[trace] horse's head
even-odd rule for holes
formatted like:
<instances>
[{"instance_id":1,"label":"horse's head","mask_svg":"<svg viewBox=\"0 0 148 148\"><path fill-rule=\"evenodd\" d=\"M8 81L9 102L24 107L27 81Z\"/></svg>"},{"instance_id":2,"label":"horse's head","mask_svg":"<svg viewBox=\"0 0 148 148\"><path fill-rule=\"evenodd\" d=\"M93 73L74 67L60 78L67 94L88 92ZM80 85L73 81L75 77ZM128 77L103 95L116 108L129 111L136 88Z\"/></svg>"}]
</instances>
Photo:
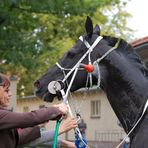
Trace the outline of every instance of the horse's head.
<instances>
[{"instance_id":1,"label":"horse's head","mask_svg":"<svg viewBox=\"0 0 148 148\"><path fill-rule=\"evenodd\" d=\"M54 97L57 95L49 92L48 88L48 84L53 81L63 81L65 78L65 74L66 76L68 72L69 74L69 69L73 69L74 67L76 70L76 64L79 63L88 64L91 60L91 64L103 55L110 49L114 47L118 40L117 38L113 37L103 36L102 38L100 35L100 28L97 24L93 29L93 24L91 19L88 16L85 23L86 34L80 37L76 44L60 59L58 66L57 64L50 68L47 73L46 73L37 80L34 84L34 85L36 89L36 95L41 98L42 98L46 101L52 102ZM72 92L79 89L80 88L85 87L88 73L85 71L78 70L77 74L71 87L70 90ZM107 65L110 65L106 63L109 61L102 61L99 66L100 67L101 81L101 86L104 87L104 83L106 83L106 76L107 78L109 72L108 71ZM129 45L123 40L122 40L119 45L117 51L120 50L124 52L123 48L124 49L126 49ZM71 80L73 72L74 74L74 69L71 74L66 78L66 81L64 81L64 87L66 90ZM97 80L97 76L92 75L92 80L93 84L97 83L96 78ZM131 50L125 50L125 53L132 52L134 52ZM119 46L124 46L120 48Z\"/></svg>"},{"instance_id":2,"label":"horse's head","mask_svg":"<svg viewBox=\"0 0 148 148\"><path fill-rule=\"evenodd\" d=\"M88 45L92 45L100 35L100 28L97 24L94 29L93 26L91 19L88 16L85 23L86 33L86 35L83 35L81 38L82 40L79 39L75 45L63 56L59 62L60 66L64 68L65 69L71 69L80 59L88 50L89 47L86 46L84 42L86 41L90 44ZM47 73L46 73L42 76L34 83L36 90L36 95L41 98L42 98L47 101L49 101L51 102L55 96L54 94L49 93L48 88L48 84L52 81L62 80L64 79L64 75L62 69L56 65L53 66L53 67L49 69ZM73 84L70 90L73 91L74 91L85 86L86 83L87 73L88 72L80 70L78 71ZM94 48L91 54L90 53L91 62L95 61L99 56L98 52L97 51L96 49L98 45L100 49L101 48L104 48L103 47L100 41L97 44ZM88 54L82 61L82 63L88 63ZM69 76L67 80L68 82L69 83L71 79L71 76ZM68 70L64 70L65 74L66 73L70 72Z\"/></svg>"}]
</instances>

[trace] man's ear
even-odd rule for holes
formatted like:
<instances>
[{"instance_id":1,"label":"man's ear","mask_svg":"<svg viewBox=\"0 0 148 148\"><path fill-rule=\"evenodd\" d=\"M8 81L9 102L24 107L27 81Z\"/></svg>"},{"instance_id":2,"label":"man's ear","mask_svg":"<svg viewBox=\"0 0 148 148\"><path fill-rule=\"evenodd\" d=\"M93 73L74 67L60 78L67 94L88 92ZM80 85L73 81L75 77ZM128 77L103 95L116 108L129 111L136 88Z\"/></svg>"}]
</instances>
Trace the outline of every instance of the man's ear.
<instances>
[{"instance_id":1,"label":"man's ear","mask_svg":"<svg viewBox=\"0 0 148 148\"><path fill-rule=\"evenodd\" d=\"M100 31L100 26L98 25L96 25L94 29L93 33L100 35L101 29Z\"/></svg>"},{"instance_id":2,"label":"man's ear","mask_svg":"<svg viewBox=\"0 0 148 148\"><path fill-rule=\"evenodd\" d=\"M85 23L85 27L88 37L91 37L93 32L93 24L91 19L88 15Z\"/></svg>"}]
</instances>

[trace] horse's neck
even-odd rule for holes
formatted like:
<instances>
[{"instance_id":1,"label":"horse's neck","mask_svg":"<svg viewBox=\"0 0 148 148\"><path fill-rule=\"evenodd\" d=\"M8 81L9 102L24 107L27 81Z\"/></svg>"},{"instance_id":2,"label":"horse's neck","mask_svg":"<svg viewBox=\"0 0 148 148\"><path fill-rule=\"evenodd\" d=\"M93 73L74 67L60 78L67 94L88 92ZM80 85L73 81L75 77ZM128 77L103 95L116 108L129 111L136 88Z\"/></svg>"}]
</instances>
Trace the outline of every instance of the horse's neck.
<instances>
[{"instance_id":1,"label":"horse's neck","mask_svg":"<svg viewBox=\"0 0 148 148\"><path fill-rule=\"evenodd\" d=\"M109 101L113 109L123 126L123 127L127 133L132 128L140 114L144 105L145 101L148 97L148 77L144 76L144 74L141 70L145 70L141 64L142 63L136 63L136 60L132 59L131 57L131 59L123 54L115 51L116 52L113 52L103 60L103 64L104 63L106 68L106 72L101 74L102 78L102 83L104 90L106 93Z\"/></svg>"}]
</instances>

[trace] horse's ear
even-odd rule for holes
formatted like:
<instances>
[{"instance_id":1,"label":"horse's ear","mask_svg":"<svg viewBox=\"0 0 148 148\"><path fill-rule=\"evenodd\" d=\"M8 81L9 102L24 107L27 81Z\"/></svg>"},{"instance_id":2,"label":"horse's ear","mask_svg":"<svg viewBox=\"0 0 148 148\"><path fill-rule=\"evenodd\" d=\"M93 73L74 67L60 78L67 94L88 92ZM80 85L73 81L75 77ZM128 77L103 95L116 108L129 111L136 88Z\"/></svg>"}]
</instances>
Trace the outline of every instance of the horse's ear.
<instances>
[{"instance_id":1,"label":"horse's ear","mask_svg":"<svg viewBox=\"0 0 148 148\"><path fill-rule=\"evenodd\" d=\"M85 27L88 37L91 37L93 32L93 24L91 19L88 15L85 23Z\"/></svg>"},{"instance_id":2,"label":"horse's ear","mask_svg":"<svg viewBox=\"0 0 148 148\"><path fill-rule=\"evenodd\" d=\"M100 29L99 25L96 25L94 29L93 33L95 33L99 35L100 35L101 30Z\"/></svg>"}]
</instances>

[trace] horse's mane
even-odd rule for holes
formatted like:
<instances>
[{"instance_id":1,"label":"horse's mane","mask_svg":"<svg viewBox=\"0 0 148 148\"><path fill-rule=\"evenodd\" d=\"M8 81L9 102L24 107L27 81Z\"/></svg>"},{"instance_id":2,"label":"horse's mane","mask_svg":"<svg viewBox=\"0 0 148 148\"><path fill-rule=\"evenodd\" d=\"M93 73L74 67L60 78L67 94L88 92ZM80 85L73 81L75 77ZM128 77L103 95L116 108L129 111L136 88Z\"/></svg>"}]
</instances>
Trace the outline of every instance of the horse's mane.
<instances>
[{"instance_id":1,"label":"horse's mane","mask_svg":"<svg viewBox=\"0 0 148 148\"><path fill-rule=\"evenodd\" d=\"M127 57L127 61L128 59L134 63L132 64L136 64L141 70L144 74L145 76L146 74L148 78L148 69L147 69L142 61L135 50L134 49L131 44L130 44L123 39L122 38L118 38L110 36L103 36L103 40L104 38L107 42L109 46L114 47L117 42L119 41L119 42L118 46L115 50L123 54Z\"/></svg>"},{"instance_id":2,"label":"horse's mane","mask_svg":"<svg viewBox=\"0 0 148 148\"><path fill-rule=\"evenodd\" d=\"M124 54L129 57L130 55L130 58L137 60L140 62L142 61L139 59L139 57L133 47L127 42L123 39L122 38L118 38L110 36L103 36L103 40L104 38L107 42L109 46L114 47L117 42L119 41L119 42L118 46L115 50L120 52Z\"/></svg>"},{"instance_id":3,"label":"horse's mane","mask_svg":"<svg viewBox=\"0 0 148 148\"><path fill-rule=\"evenodd\" d=\"M133 51L134 51L132 46L127 42L123 39L122 38L118 38L110 36L103 36L103 40L104 39L107 41L108 45L112 47L116 45L115 44L119 41L119 43L117 49L118 50L119 50L128 54L129 53L133 53Z\"/></svg>"}]
</instances>

